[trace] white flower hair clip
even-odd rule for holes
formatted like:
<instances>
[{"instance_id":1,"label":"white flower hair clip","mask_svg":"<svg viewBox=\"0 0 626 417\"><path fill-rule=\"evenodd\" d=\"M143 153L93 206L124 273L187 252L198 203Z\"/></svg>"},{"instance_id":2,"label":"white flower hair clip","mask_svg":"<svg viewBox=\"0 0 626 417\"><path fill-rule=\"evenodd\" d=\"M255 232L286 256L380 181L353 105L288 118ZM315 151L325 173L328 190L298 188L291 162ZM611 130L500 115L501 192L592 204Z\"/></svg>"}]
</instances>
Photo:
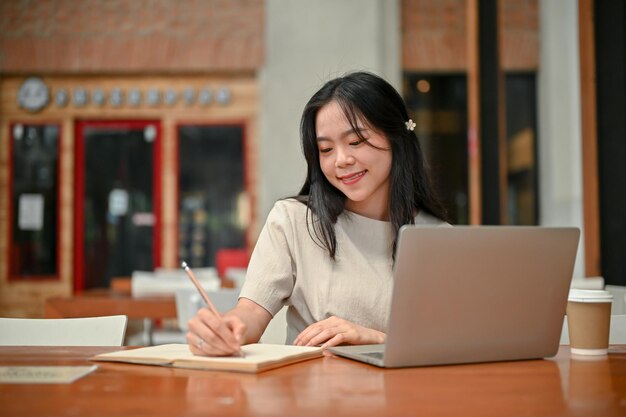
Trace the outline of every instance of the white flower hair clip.
<instances>
[{"instance_id":1,"label":"white flower hair clip","mask_svg":"<svg viewBox=\"0 0 626 417\"><path fill-rule=\"evenodd\" d=\"M416 123L411 119L410 119L406 122L405 123L406 129L410 131L414 131L415 127L416 127Z\"/></svg>"}]
</instances>

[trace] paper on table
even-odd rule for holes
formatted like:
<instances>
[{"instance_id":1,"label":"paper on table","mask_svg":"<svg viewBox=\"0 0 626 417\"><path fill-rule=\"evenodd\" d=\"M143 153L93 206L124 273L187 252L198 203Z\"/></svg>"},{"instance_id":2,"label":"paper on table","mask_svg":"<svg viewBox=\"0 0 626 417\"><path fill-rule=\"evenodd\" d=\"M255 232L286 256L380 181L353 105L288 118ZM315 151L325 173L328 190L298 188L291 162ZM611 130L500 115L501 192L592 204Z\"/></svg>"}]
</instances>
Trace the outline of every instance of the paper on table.
<instances>
[{"instance_id":1,"label":"paper on table","mask_svg":"<svg viewBox=\"0 0 626 417\"><path fill-rule=\"evenodd\" d=\"M97 369L98 365L90 366L0 366L0 383L21 383L28 384L51 383L71 383Z\"/></svg>"},{"instance_id":2,"label":"paper on table","mask_svg":"<svg viewBox=\"0 0 626 417\"><path fill-rule=\"evenodd\" d=\"M18 226L20 230L24 230L37 231L42 230L43 226L44 208L44 197L40 194L22 194L19 199L18 216Z\"/></svg>"}]
</instances>

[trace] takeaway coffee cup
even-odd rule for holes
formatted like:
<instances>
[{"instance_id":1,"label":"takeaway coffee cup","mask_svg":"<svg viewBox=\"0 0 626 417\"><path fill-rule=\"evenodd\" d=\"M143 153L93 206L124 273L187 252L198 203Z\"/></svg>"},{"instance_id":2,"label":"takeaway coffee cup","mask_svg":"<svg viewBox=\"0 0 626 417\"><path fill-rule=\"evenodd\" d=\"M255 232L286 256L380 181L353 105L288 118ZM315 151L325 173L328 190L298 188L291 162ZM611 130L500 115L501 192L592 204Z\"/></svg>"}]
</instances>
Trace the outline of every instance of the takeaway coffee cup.
<instances>
[{"instance_id":1,"label":"takeaway coffee cup","mask_svg":"<svg viewBox=\"0 0 626 417\"><path fill-rule=\"evenodd\" d=\"M578 355L607 355L609 339L612 296L608 291L600 290L587 290L571 289L569 294L566 313L567 315L571 352Z\"/></svg>"}]
</instances>

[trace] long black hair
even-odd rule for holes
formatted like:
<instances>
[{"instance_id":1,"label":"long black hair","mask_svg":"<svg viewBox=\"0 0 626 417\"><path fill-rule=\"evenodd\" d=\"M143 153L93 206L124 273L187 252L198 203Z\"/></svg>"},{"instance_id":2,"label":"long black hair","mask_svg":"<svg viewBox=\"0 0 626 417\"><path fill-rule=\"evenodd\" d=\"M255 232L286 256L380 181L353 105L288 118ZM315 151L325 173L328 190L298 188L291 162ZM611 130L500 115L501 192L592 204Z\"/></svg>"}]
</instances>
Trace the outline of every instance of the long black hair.
<instances>
[{"instance_id":1,"label":"long black hair","mask_svg":"<svg viewBox=\"0 0 626 417\"><path fill-rule=\"evenodd\" d=\"M346 199L344 194L328 182L320 167L316 130L316 119L318 111L324 106L332 101L337 102L357 135L368 143L362 136L356 122L361 120L386 137L389 143L392 154L392 163L390 175L389 215L394 234L394 244L391 250L394 255L399 228L405 224L413 224L418 211L422 210L442 220L446 218L445 212L434 191L417 137L405 124L409 119L405 104L399 93L387 82L379 76L366 72L354 72L327 82L320 90L316 92L305 106L301 120L300 129L303 152L308 166L306 179L296 199L307 205L307 225L312 238L329 252L330 258L335 259L337 244L334 226L338 217L344 210Z\"/></svg>"}]
</instances>

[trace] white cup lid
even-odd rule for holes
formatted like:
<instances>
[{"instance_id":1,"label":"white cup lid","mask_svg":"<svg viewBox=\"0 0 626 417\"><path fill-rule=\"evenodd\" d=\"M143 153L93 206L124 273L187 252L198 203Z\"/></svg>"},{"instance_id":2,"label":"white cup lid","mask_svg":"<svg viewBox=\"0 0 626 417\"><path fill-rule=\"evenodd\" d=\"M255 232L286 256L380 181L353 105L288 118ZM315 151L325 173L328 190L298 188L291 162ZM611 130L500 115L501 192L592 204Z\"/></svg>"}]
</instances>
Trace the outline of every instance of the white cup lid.
<instances>
[{"instance_id":1,"label":"white cup lid","mask_svg":"<svg viewBox=\"0 0 626 417\"><path fill-rule=\"evenodd\" d=\"M608 303L612 302L613 298L610 292L603 290L592 290L574 289L570 289L568 300L569 301L588 303L608 302Z\"/></svg>"}]
</instances>

